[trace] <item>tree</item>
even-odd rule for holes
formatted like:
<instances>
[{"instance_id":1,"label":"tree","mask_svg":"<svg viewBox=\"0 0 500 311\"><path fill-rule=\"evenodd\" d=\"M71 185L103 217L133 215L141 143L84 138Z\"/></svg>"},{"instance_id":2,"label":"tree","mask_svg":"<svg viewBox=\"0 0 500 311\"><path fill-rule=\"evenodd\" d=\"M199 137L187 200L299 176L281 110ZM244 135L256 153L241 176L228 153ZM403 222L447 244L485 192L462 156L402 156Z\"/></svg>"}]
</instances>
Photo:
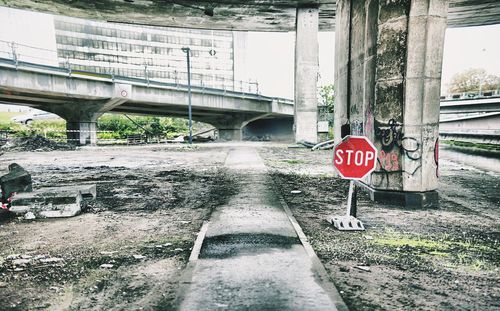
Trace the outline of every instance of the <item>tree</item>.
<instances>
[{"instance_id":1,"label":"tree","mask_svg":"<svg viewBox=\"0 0 500 311\"><path fill-rule=\"evenodd\" d=\"M489 90L495 90L500 88L500 77L493 75L487 73L485 69L475 68L473 69L469 69L463 72L455 74L452 78L448 90L449 93L476 92L480 90L484 91Z\"/></svg>"},{"instance_id":2,"label":"tree","mask_svg":"<svg viewBox=\"0 0 500 311\"><path fill-rule=\"evenodd\" d=\"M333 113L334 111L334 84L330 84L322 86L321 86L319 91L320 99L320 104L327 107L327 109L326 109L328 113Z\"/></svg>"}]
</instances>

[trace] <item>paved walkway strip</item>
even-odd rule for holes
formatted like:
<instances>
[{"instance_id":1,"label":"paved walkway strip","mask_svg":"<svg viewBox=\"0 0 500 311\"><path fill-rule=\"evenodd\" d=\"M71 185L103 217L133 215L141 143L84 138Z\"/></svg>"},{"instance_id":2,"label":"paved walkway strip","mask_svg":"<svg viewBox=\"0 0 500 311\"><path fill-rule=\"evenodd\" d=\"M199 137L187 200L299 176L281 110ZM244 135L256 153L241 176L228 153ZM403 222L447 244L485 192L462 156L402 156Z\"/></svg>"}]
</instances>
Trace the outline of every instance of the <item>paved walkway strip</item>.
<instances>
[{"instance_id":1,"label":"paved walkway strip","mask_svg":"<svg viewBox=\"0 0 500 311\"><path fill-rule=\"evenodd\" d=\"M187 283L179 308L183 310L347 310L336 290L329 282L323 267L305 239L298 236L296 230L300 228L291 215L287 215L279 198L273 190L272 180L268 175L264 163L254 148L237 148L230 151L226 160L226 167L241 176L240 191L227 204L216 209L206 227L206 234L197 259L192 256ZM307 251L301 243L306 243Z\"/></svg>"}]
</instances>

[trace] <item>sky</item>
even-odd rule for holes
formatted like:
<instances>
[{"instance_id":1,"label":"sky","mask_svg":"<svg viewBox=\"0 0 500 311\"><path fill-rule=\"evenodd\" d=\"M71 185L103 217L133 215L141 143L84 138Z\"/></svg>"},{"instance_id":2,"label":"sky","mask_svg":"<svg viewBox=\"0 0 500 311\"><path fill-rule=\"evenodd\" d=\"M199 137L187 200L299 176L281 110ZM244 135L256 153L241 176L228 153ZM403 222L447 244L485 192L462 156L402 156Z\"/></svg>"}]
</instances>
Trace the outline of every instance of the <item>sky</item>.
<instances>
[{"instance_id":1,"label":"sky","mask_svg":"<svg viewBox=\"0 0 500 311\"><path fill-rule=\"evenodd\" d=\"M500 25L486 26L446 29L442 75L442 93L445 93L448 84L454 74L472 68L484 68L488 73L500 76ZM294 33L249 33L248 55L249 67L253 71L248 75L259 81L261 90L267 95L293 98L293 83L294 43ZM334 32L329 32L319 33L319 54L320 76L319 85L333 83L334 69Z\"/></svg>"}]
</instances>

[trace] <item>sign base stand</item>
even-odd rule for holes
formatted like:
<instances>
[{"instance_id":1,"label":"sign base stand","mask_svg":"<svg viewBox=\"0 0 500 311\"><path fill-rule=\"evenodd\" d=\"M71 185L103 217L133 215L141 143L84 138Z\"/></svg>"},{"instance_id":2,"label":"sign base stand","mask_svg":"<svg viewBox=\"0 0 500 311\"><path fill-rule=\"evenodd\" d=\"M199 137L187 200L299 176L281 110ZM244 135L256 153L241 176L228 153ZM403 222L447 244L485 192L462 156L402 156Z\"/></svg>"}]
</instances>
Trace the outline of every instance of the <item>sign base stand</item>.
<instances>
[{"instance_id":1,"label":"sign base stand","mask_svg":"<svg viewBox=\"0 0 500 311\"><path fill-rule=\"evenodd\" d=\"M344 216L332 216L328 221L337 229L341 231L363 231L365 230L364 226L362 222L356 218L357 210L357 206L356 202L357 198L357 190L353 180L350 181L346 215Z\"/></svg>"},{"instance_id":2,"label":"sign base stand","mask_svg":"<svg viewBox=\"0 0 500 311\"><path fill-rule=\"evenodd\" d=\"M341 231L364 231L365 229L363 223L355 217L347 215L348 216L333 216L330 220L330 221L336 229L340 230Z\"/></svg>"}]
</instances>

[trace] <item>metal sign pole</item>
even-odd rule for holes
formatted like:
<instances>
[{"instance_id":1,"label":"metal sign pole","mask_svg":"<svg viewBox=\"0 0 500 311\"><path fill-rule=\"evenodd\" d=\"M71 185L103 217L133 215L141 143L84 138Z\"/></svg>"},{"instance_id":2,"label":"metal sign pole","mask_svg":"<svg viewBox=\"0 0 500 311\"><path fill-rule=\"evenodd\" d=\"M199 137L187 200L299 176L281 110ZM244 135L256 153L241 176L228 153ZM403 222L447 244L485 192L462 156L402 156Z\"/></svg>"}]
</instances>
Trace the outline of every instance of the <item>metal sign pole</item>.
<instances>
[{"instance_id":1,"label":"metal sign pole","mask_svg":"<svg viewBox=\"0 0 500 311\"><path fill-rule=\"evenodd\" d=\"M349 186L348 200L346 212L346 216L350 216L355 217L357 216L357 188L353 180L351 180Z\"/></svg>"},{"instance_id":2,"label":"metal sign pole","mask_svg":"<svg viewBox=\"0 0 500 311\"><path fill-rule=\"evenodd\" d=\"M346 212L345 216L334 216L328 219L329 222L333 224L336 229L343 231L363 231L365 230L364 226L362 222L356 218L357 210L357 188L355 184L354 180L350 180L348 196L347 201Z\"/></svg>"}]
</instances>

